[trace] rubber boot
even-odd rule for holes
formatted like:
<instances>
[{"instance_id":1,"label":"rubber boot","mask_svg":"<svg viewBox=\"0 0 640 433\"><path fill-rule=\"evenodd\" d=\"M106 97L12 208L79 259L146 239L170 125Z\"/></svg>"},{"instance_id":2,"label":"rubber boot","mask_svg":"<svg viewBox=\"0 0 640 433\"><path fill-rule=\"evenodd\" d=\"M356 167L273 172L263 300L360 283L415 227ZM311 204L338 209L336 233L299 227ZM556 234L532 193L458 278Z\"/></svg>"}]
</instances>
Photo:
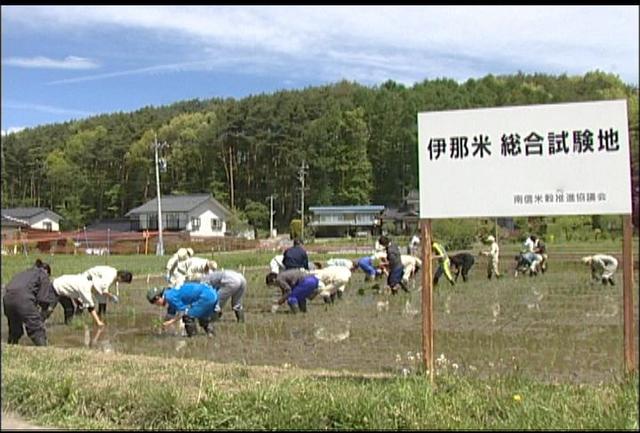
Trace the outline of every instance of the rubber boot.
<instances>
[{"instance_id":1,"label":"rubber boot","mask_svg":"<svg viewBox=\"0 0 640 433\"><path fill-rule=\"evenodd\" d=\"M609 282L612 286L615 285L614 279L611 277L608 279Z\"/></svg>"},{"instance_id":2,"label":"rubber boot","mask_svg":"<svg viewBox=\"0 0 640 433\"><path fill-rule=\"evenodd\" d=\"M107 304L105 303L99 303L98 306L98 314L101 319L106 313Z\"/></svg>"},{"instance_id":3,"label":"rubber boot","mask_svg":"<svg viewBox=\"0 0 640 433\"><path fill-rule=\"evenodd\" d=\"M32 340L35 346L47 346L47 339L45 334L44 333L40 333L34 336L33 335Z\"/></svg>"},{"instance_id":4,"label":"rubber boot","mask_svg":"<svg viewBox=\"0 0 640 433\"><path fill-rule=\"evenodd\" d=\"M208 337L212 337L215 335L214 328L214 320L207 320L199 319L200 326L204 329L205 332ZM219 315L215 313L213 313L215 314L211 317L215 317Z\"/></svg>"},{"instance_id":5,"label":"rubber boot","mask_svg":"<svg viewBox=\"0 0 640 433\"><path fill-rule=\"evenodd\" d=\"M290 310L292 314L297 314L299 310L298 305L299 304L295 304L291 303L289 305Z\"/></svg>"},{"instance_id":6,"label":"rubber boot","mask_svg":"<svg viewBox=\"0 0 640 433\"><path fill-rule=\"evenodd\" d=\"M245 320L244 315L244 311L242 310L236 311L238 310L234 310L234 313L236 317L238 323L244 323Z\"/></svg>"},{"instance_id":7,"label":"rubber boot","mask_svg":"<svg viewBox=\"0 0 640 433\"><path fill-rule=\"evenodd\" d=\"M307 307L306 302L302 303L299 303L298 308L299 306L299 310L303 313L306 313L307 311Z\"/></svg>"},{"instance_id":8,"label":"rubber boot","mask_svg":"<svg viewBox=\"0 0 640 433\"><path fill-rule=\"evenodd\" d=\"M214 312L210 319L209 319L211 323L212 323L216 322L220 320L222 316L222 312L220 311L218 312Z\"/></svg>"},{"instance_id":9,"label":"rubber boot","mask_svg":"<svg viewBox=\"0 0 640 433\"><path fill-rule=\"evenodd\" d=\"M197 329L196 322L194 318L189 316L183 316L182 320L184 324L187 335L187 337L191 337L197 334Z\"/></svg>"},{"instance_id":10,"label":"rubber boot","mask_svg":"<svg viewBox=\"0 0 640 433\"><path fill-rule=\"evenodd\" d=\"M64 321L65 325L68 325L71 321L73 318L74 314L74 310L70 309L65 309L64 312Z\"/></svg>"},{"instance_id":11,"label":"rubber boot","mask_svg":"<svg viewBox=\"0 0 640 433\"><path fill-rule=\"evenodd\" d=\"M50 317L54 310L54 309L48 307L50 306L43 304L42 303L40 313L42 321L44 322Z\"/></svg>"}]
</instances>

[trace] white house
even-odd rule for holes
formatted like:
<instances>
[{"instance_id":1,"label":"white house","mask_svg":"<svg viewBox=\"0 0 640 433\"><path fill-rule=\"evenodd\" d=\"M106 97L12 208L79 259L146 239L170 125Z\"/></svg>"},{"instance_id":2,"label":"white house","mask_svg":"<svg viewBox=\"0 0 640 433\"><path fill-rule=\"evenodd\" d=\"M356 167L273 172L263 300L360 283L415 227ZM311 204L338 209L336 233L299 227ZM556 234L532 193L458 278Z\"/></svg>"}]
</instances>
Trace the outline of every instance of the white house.
<instances>
[{"instance_id":1,"label":"white house","mask_svg":"<svg viewBox=\"0 0 640 433\"><path fill-rule=\"evenodd\" d=\"M29 227L35 229L59 232L59 222L62 218L60 215L46 208L36 207L23 207L19 208L9 208L0 210L2 217L2 224L12 225L16 224L23 227Z\"/></svg>"},{"instance_id":2,"label":"white house","mask_svg":"<svg viewBox=\"0 0 640 433\"><path fill-rule=\"evenodd\" d=\"M188 231L191 236L202 237L208 237L223 236L227 230L226 221L231 214L225 207L209 194L194 194L192 195L170 195L161 197L162 227L163 231ZM140 206L131 210L125 215L132 219L132 229L137 230L158 230L157 211L158 213L157 199L155 198Z\"/></svg>"}]
</instances>

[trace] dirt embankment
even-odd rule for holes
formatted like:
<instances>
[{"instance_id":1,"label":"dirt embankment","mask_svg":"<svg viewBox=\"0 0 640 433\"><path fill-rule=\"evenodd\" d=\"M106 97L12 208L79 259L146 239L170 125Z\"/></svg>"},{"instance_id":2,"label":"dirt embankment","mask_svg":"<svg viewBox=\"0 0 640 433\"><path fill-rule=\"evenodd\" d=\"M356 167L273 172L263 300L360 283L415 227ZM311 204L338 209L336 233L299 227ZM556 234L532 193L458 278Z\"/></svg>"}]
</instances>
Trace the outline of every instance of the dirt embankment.
<instances>
[{"instance_id":1,"label":"dirt embankment","mask_svg":"<svg viewBox=\"0 0 640 433\"><path fill-rule=\"evenodd\" d=\"M0 430L4 431L21 430L57 430L53 427L44 427L35 425L28 422L24 420L17 415L13 413L9 412L3 412L1 416L0 425Z\"/></svg>"}]
</instances>

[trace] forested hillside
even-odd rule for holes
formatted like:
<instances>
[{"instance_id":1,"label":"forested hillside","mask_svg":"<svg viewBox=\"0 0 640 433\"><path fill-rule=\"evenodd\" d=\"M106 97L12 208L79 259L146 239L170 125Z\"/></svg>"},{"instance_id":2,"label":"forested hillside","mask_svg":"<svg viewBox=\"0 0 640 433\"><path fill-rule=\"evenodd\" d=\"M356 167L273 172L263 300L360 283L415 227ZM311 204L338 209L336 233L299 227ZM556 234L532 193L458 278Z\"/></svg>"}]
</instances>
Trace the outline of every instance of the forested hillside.
<instances>
[{"instance_id":1,"label":"forested hillside","mask_svg":"<svg viewBox=\"0 0 640 433\"><path fill-rule=\"evenodd\" d=\"M2 137L2 207L31 206L48 207L64 216L63 228L76 228L97 219L118 217L156 195L153 146L154 136L170 145L161 150L167 169L161 174L162 194L208 192L231 208L246 212L268 206L267 197L275 193L276 222L287 227L289 220L299 216L300 198L299 168L304 159L308 166L305 197L305 205L368 204L399 205L407 191L418 186L417 139L417 112L426 111L627 98L632 141L634 186L638 185L638 88L626 85L615 75L592 71L582 76L523 75L492 76L460 83L450 79L428 80L409 87L389 81L380 86L366 87L348 81L326 86L251 96L238 100L230 99L192 100L161 107L146 107L135 112L106 114L83 120L43 126Z\"/></svg>"}]
</instances>

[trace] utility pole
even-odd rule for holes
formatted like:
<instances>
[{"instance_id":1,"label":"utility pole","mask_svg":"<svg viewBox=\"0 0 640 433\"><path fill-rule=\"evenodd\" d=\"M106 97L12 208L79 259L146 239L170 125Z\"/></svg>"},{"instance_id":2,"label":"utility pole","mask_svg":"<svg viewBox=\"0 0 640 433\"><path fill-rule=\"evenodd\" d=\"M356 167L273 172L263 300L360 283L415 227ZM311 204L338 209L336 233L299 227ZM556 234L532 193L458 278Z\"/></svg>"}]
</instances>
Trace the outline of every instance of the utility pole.
<instances>
[{"instance_id":1,"label":"utility pole","mask_svg":"<svg viewBox=\"0 0 640 433\"><path fill-rule=\"evenodd\" d=\"M305 180L306 170L308 169L308 165L306 164L305 160L303 160L298 174L301 185L301 220L302 224L301 237L303 241L305 237L305 226L304 211L305 205L304 207L305 185Z\"/></svg>"},{"instance_id":2,"label":"utility pole","mask_svg":"<svg viewBox=\"0 0 640 433\"><path fill-rule=\"evenodd\" d=\"M272 194L269 196L270 202L270 225L269 238L272 238L273 236L273 217L275 213L275 212L273 209L273 204L274 194Z\"/></svg>"},{"instance_id":3,"label":"utility pole","mask_svg":"<svg viewBox=\"0 0 640 433\"><path fill-rule=\"evenodd\" d=\"M157 140L157 134L154 134L154 143L153 143L155 159L155 172L156 176L157 198L158 220L158 229L159 237L157 250L156 255L160 256L164 256L163 234L162 221L161 198L159 166L158 150L168 144L165 142L159 143Z\"/></svg>"}]
</instances>

